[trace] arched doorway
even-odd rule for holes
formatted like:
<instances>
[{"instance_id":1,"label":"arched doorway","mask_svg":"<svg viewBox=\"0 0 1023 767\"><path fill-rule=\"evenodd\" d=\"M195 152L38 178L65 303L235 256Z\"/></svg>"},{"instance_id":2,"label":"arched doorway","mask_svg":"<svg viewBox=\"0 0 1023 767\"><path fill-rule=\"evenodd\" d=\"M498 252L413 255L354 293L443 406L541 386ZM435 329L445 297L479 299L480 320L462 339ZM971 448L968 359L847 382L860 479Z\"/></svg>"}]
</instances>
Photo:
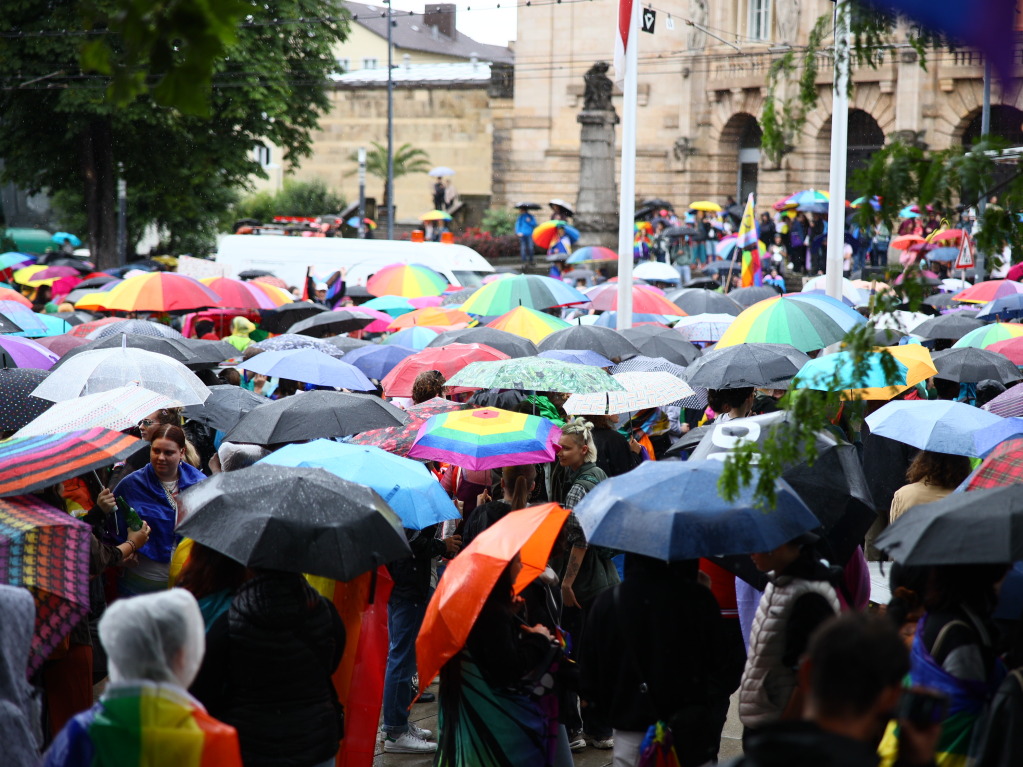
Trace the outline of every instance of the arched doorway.
<instances>
[{"instance_id":1,"label":"arched doorway","mask_svg":"<svg viewBox=\"0 0 1023 767\"><path fill-rule=\"evenodd\" d=\"M762 131L755 117L747 113L739 113L733 115L727 122L721 132L720 142L722 155L725 159L723 170L735 173L734 197L741 205L750 193L756 193L760 159Z\"/></svg>"}]
</instances>

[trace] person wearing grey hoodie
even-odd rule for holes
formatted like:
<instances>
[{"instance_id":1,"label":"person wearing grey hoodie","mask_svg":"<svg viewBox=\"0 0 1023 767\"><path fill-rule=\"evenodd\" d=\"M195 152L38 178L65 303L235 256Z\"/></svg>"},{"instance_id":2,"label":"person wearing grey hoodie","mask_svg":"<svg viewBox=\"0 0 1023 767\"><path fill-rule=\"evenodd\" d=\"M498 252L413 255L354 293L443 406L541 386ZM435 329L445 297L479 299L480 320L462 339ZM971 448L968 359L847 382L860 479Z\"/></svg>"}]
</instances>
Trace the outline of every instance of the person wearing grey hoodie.
<instances>
[{"instance_id":1,"label":"person wearing grey hoodie","mask_svg":"<svg viewBox=\"0 0 1023 767\"><path fill-rule=\"evenodd\" d=\"M37 734L39 714L34 704L30 685L27 679L27 669L35 621L35 605L33 597L26 589L0 584L0 645L0 736L3 740L4 764L13 767L33 767L40 759Z\"/></svg>"}]
</instances>

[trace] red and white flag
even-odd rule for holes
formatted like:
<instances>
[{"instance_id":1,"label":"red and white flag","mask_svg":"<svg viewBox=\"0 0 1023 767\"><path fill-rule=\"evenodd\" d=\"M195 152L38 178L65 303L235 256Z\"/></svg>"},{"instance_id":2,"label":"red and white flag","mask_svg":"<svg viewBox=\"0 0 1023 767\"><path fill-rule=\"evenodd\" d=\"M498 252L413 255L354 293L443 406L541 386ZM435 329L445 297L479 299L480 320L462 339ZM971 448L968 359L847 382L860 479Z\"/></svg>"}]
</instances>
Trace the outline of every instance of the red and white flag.
<instances>
[{"instance_id":1,"label":"red and white flag","mask_svg":"<svg viewBox=\"0 0 1023 767\"><path fill-rule=\"evenodd\" d=\"M627 51L630 40L631 28L633 20L633 0L619 0L618 24L616 32L614 57L615 83L622 87L625 79L627 68Z\"/></svg>"}]
</instances>

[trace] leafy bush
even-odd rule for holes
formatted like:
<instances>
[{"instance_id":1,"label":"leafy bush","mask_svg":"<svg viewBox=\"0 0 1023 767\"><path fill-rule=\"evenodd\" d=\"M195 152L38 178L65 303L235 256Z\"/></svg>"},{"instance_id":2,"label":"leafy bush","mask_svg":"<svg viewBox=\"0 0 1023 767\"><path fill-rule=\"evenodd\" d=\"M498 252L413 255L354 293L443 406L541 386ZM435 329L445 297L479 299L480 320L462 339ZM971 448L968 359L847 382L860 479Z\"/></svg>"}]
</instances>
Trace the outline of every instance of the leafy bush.
<instances>
[{"instance_id":1,"label":"leafy bush","mask_svg":"<svg viewBox=\"0 0 1023 767\"><path fill-rule=\"evenodd\" d=\"M494 236L489 232L476 228L469 228L462 234L456 237L456 242L472 248L491 263L495 262L501 259L519 259L519 247L518 238L513 235Z\"/></svg>"},{"instance_id":2,"label":"leafy bush","mask_svg":"<svg viewBox=\"0 0 1023 767\"><path fill-rule=\"evenodd\" d=\"M345 199L333 191L321 180L303 181L285 180L283 188L277 192L262 191L245 198L235 207L233 219L251 218L266 222L272 221L274 216L311 216L339 212L345 205Z\"/></svg>"},{"instance_id":3,"label":"leafy bush","mask_svg":"<svg viewBox=\"0 0 1023 767\"><path fill-rule=\"evenodd\" d=\"M482 220L481 229L495 236L515 235L514 229L517 215L514 211L503 208L490 208L483 215Z\"/></svg>"}]
</instances>

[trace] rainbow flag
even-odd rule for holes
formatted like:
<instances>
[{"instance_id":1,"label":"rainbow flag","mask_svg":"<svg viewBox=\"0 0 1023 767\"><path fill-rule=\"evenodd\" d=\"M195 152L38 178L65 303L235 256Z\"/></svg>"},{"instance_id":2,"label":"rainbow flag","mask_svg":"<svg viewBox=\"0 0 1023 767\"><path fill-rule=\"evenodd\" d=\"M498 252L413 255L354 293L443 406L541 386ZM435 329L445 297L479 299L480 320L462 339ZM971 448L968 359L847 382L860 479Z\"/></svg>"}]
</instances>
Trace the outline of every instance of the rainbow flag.
<instances>
[{"instance_id":1,"label":"rainbow flag","mask_svg":"<svg viewBox=\"0 0 1023 767\"><path fill-rule=\"evenodd\" d=\"M759 249L759 239L754 212L754 195L750 192L737 234L736 247L741 250L742 254L741 287L762 286L763 278Z\"/></svg>"},{"instance_id":2,"label":"rainbow flag","mask_svg":"<svg viewBox=\"0 0 1023 767\"><path fill-rule=\"evenodd\" d=\"M113 684L92 708L74 717L56 738L45 758L44 767L102 767L106 765L122 765L126 767L243 767L236 730L210 716L198 703L179 688L147 682L126 684Z\"/></svg>"}]
</instances>

